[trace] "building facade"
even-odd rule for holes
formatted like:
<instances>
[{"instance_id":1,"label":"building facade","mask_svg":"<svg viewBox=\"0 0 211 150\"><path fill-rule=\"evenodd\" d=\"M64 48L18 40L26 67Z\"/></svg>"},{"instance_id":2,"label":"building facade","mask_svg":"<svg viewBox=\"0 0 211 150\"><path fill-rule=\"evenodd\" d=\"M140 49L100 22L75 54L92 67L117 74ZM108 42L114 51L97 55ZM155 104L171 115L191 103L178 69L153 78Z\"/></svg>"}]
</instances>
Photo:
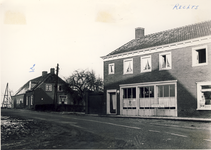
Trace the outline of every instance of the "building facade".
<instances>
[{"instance_id":1,"label":"building facade","mask_svg":"<svg viewBox=\"0 0 211 150\"><path fill-rule=\"evenodd\" d=\"M58 106L61 105L69 105L73 104L73 100L71 95L67 89L66 82L64 81L59 77L57 78L57 76L55 73L54 68L50 68L50 73L47 73L47 71L43 71L41 76L38 77L29 81L19 89L15 95L12 98L14 102L14 108L19 108L40 109L46 109L53 108L55 104L55 102ZM55 83L58 78L57 91L57 101L56 103L55 100Z\"/></svg>"},{"instance_id":2,"label":"building facade","mask_svg":"<svg viewBox=\"0 0 211 150\"><path fill-rule=\"evenodd\" d=\"M134 39L105 56L102 57L104 62L104 83L106 110L106 114L115 114L135 116L168 116L191 117L211 117L211 35L211 21L208 21L199 23L152 34L144 35L144 28L136 28Z\"/></svg>"}]
</instances>

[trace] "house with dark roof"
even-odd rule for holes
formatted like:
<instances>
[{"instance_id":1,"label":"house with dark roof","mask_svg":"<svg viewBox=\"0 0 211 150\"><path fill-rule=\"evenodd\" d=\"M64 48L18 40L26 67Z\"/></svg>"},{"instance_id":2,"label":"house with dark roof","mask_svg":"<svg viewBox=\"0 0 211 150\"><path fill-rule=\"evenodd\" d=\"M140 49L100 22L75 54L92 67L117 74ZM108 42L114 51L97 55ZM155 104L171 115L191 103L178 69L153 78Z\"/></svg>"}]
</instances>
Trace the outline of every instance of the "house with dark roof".
<instances>
[{"instance_id":1,"label":"house with dark roof","mask_svg":"<svg viewBox=\"0 0 211 150\"><path fill-rule=\"evenodd\" d=\"M132 40L118 48L102 58L104 62L104 78L105 102L106 106L105 110L106 114L112 114L132 116L156 116L201 117L211 117L211 21L203 22L180 27L148 35L144 35L144 28L135 28L135 39Z\"/></svg>"},{"instance_id":2,"label":"house with dark roof","mask_svg":"<svg viewBox=\"0 0 211 150\"><path fill-rule=\"evenodd\" d=\"M48 71L43 71L41 76L38 77L30 80L20 88L12 98L14 102L14 108L20 108L39 109L54 109L55 103L58 106L63 105L61 106L69 105L73 104L73 100L71 95L68 89L67 83L55 74L55 69L51 68L49 73L46 72ZM55 91L55 89L56 81L57 79L57 91ZM57 98L55 98L55 95L57 95Z\"/></svg>"}]
</instances>

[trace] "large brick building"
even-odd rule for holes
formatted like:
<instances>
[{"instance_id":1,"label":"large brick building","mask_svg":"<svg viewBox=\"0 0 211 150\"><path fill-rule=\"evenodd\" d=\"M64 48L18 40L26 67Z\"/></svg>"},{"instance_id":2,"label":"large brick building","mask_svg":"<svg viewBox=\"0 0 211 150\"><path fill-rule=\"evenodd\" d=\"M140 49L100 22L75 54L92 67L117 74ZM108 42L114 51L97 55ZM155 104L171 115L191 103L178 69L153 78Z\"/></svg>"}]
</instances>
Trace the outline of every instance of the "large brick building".
<instances>
[{"instance_id":1,"label":"large brick building","mask_svg":"<svg viewBox=\"0 0 211 150\"><path fill-rule=\"evenodd\" d=\"M144 35L144 28L135 28L135 38L107 55L102 57L104 62L104 86L105 94L106 114L112 114L150 116L166 116L211 117L211 21L204 22L181 27L156 33L147 35Z\"/></svg>"}]
</instances>

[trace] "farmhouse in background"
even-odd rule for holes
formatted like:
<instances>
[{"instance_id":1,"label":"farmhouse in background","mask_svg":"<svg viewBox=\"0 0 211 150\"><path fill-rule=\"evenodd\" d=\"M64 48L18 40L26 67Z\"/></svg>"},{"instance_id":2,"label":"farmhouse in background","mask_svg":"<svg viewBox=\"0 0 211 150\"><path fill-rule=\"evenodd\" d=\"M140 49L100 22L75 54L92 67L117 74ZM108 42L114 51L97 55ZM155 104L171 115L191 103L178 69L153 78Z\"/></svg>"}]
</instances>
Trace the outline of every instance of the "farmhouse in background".
<instances>
[{"instance_id":1,"label":"farmhouse in background","mask_svg":"<svg viewBox=\"0 0 211 150\"><path fill-rule=\"evenodd\" d=\"M38 77L29 81L21 87L13 97L14 104L14 108L19 108L40 109L54 109L55 101L54 102L55 90L55 84L57 79L57 75L55 73L55 69L51 68L49 73L46 72L48 71L43 71L41 76ZM71 105L73 104L73 100L70 94L67 89L66 82L64 81L59 77L58 77L57 98L57 105L59 106L63 105L63 106L67 105Z\"/></svg>"},{"instance_id":2,"label":"farmhouse in background","mask_svg":"<svg viewBox=\"0 0 211 150\"><path fill-rule=\"evenodd\" d=\"M167 116L190 117L211 117L211 21L207 21L156 33L147 35L144 35L144 28L135 28L135 38L102 58L104 62L104 88L105 92L106 114L115 114L135 116Z\"/></svg>"}]
</instances>

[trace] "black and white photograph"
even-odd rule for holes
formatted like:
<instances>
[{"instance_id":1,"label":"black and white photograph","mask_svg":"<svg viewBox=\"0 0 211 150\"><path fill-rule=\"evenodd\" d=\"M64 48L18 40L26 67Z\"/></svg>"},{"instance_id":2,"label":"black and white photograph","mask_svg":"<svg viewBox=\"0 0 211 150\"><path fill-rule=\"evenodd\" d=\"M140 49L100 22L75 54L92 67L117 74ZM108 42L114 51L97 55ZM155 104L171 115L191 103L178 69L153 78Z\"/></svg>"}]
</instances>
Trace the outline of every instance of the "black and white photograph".
<instances>
[{"instance_id":1,"label":"black and white photograph","mask_svg":"<svg viewBox=\"0 0 211 150\"><path fill-rule=\"evenodd\" d=\"M27 0L0 0L0 48L1 64L0 68L1 76L1 150L20 149L211 149L211 7L211 0Z\"/></svg>"}]
</instances>

